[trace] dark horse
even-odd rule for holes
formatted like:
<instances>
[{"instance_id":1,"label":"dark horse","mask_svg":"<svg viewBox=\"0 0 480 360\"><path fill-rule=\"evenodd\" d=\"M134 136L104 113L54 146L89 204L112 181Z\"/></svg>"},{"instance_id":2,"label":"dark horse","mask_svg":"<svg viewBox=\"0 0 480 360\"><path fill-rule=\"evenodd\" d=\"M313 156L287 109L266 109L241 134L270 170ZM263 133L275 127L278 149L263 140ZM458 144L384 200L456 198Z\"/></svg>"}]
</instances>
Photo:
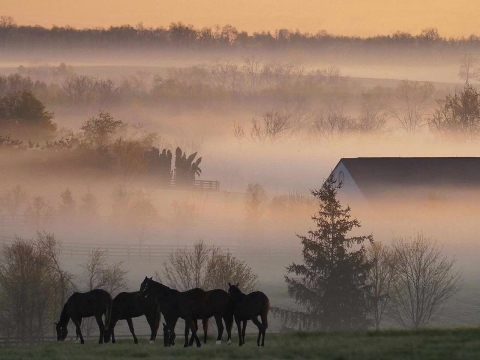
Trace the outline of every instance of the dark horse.
<instances>
[{"instance_id":1,"label":"dark horse","mask_svg":"<svg viewBox=\"0 0 480 360\"><path fill-rule=\"evenodd\" d=\"M263 292L257 291L251 293L247 295L243 293L239 290L238 285L231 285L229 282L229 289L228 291L234 303L234 317L238 328L239 340L239 345L242 346L245 342L245 333L247 322L248 320L252 320L259 330L259 334L257 340L257 345L260 346L260 337L262 336L261 346L264 346L265 332L268 327L268 321L267 316L269 309L269 299ZM261 324L258 319L259 315L261 318ZM243 322L243 327L241 330L241 322Z\"/></svg>"},{"instance_id":2,"label":"dark horse","mask_svg":"<svg viewBox=\"0 0 480 360\"><path fill-rule=\"evenodd\" d=\"M207 302L212 303L221 304L225 307L224 310L226 311L219 311L225 315L216 316L214 315L217 326L218 332L216 344L218 345L221 344L222 334L223 336L224 327L222 323L222 318L223 318L227 332L228 337L227 344L230 345L231 343L231 330L233 323L233 303L226 291L219 289L215 289L206 292ZM208 343L207 342L208 326L208 318L202 320L203 327L204 333L204 344ZM193 345L194 337L192 336L189 343L189 347ZM185 334L188 335L189 329L186 323ZM195 326L198 332L197 319L195 321Z\"/></svg>"},{"instance_id":3,"label":"dark horse","mask_svg":"<svg viewBox=\"0 0 480 360\"><path fill-rule=\"evenodd\" d=\"M195 323L197 319L207 319L214 316L220 331L216 340L220 342L223 332L222 317L225 321L229 340L231 337L231 328L233 321L232 302L229 296L224 292L228 296L212 296L219 291L206 292L198 288L182 292L170 288L149 278L145 277L140 289L144 297L154 296L159 299L160 304L166 323L164 329L164 333L167 338L174 338L174 329L179 317L183 318L186 323L185 342L183 347L189 346L188 337L188 328L192 333L192 337L195 339L197 347L201 346L197 333ZM167 346L172 344L166 344Z\"/></svg>"},{"instance_id":4,"label":"dark horse","mask_svg":"<svg viewBox=\"0 0 480 360\"><path fill-rule=\"evenodd\" d=\"M135 334L132 319L134 317L145 315L151 330L150 343L155 342L156 337L160 321L161 314L158 300L153 297L145 299L142 299L142 293L139 291L135 292L122 292L115 297L113 301L112 312L111 316L109 337L112 336L112 343L116 343L114 332L115 324L120 320L126 320L130 330L134 338L134 343L138 345L138 340Z\"/></svg>"},{"instance_id":5,"label":"dark horse","mask_svg":"<svg viewBox=\"0 0 480 360\"><path fill-rule=\"evenodd\" d=\"M55 323L57 335L57 341L64 341L68 333L67 326L71 318L76 327L77 339L79 336L82 344L84 344L84 340L81 331L81 322L83 318L94 316L99 327L100 333L99 344L109 341L108 330L110 322L112 307L112 296L107 292L100 289L96 289L85 293L81 293L75 292L67 301L62 311L59 322ZM105 313L105 327L103 323L102 317Z\"/></svg>"}]
</instances>

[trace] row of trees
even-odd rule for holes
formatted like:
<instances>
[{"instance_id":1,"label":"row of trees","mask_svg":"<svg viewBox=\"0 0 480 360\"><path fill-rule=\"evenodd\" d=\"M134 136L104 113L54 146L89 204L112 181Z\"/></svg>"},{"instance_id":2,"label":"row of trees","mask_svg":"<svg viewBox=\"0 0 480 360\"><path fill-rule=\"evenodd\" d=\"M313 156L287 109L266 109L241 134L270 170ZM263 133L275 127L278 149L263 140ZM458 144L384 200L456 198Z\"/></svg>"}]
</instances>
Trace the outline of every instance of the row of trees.
<instances>
[{"instance_id":1,"label":"row of trees","mask_svg":"<svg viewBox=\"0 0 480 360\"><path fill-rule=\"evenodd\" d=\"M160 103L165 105L171 102L175 103L187 99L198 107L204 102L211 103L232 100L240 101L260 94L266 98L285 93L287 88L294 88L297 93L311 96L316 92L326 93L326 87L333 88L347 83L346 79L341 76L338 68L333 67L308 71L304 68L290 63L270 62L263 62L252 56L241 62L223 62L217 61L208 65L199 65L183 68L169 68L164 76L142 72L117 80L95 76L79 75L72 71L61 70L68 65L51 66L47 64L34 64L28 67L20 66L17 73L0 76L0 96L24 90L32 91L41 99L49 104L53 103L76 106L118 104L127 102L140 101L152 104Z\"/></svg>"},{"instance_id":2,"label":"row of trees","mask_svg":"<svg viewBox=\"0 0 480 360\"><path fill-rule=\"evenodd\" d=\"M404 131L410 136L417 134L426 126L436 135L444 139L469 140L479 139L480 133L480 94L475 86L467 83L463 89L453 94L449 94L443 99L437 100L437 107L432 109L431 101L433 100L434 88L432 84L427 82L423 83L405 80L397 86L393 100L396 105L384 106L366 101L363 106L360 115L356 118L345 115L342 109L329 108L326 112L313 113L309 110L302 113L287 110L279 111L268 111L263 114L261 119L252 118L249 130L245 124L233 124L233 134L238 140L247 139L253 141L274 141L294 135L301 129L308 129L310 134L314 134L327 139L335 139L354 134L389 133L395 131L395 127Z\"/></svg>"},{"instance_id":3,"label":"row of trees","mask_svg":"<svg viewBox=\"0 0 480 360\"><path fill-rule=\"evenodd\" d=\"M400 129L412 136L428 125L430 130L444 137L454 135L463 138L474 138L478 136L479 113L478 92L471 82L476 79L475 57L467 54L462 60L459 75L466 83L464 89L437 101L437 108L434 100L435 88L431 83L403 80L394 88L375 88L355 95L351 81L341 76L339 70L333 68L308 72L290 64L261 63L253 58L246 59L244 65L224 63L180 69L171 69L165 78L156 77L150 90L146 86L128 87L128 94L121 95L122 91L110 80L101 80L79 76L68 77L61 89L56 85L48 86L16 74L0 78L0 83L5 83L5 96L0 99L0 131L14 139L36 139L52 138L56 129L52 113L45 110L45 106L35 97L34 93L50 101L55 97L69 99L76 104L88 104L99 100L101 104L141 98L161 98L171 105L179 101L178 106L195 103L196 99L202 104L211 101L258 101L259 96L273 109L263 113L261 118L252 118L251 123L234 123L234 135L239 139L250 139L256 141L273 140L290 136L303 131L326 138L335 138L354 133L387 133ZM86 137L89 130L98 131L102 130L107 137L115 133L122 134L128 125L119 120L113 120L108 113L100 113L98 117L89 120L96 128L86 124L82 128ZM143 152L155 141L155 134L145 134L134 143L123 138L111 149L120 153ZM348 103L360 95L360 109L357 118L347 114ZM35 73L43 74L47 72L57 75L56 66L44 70L40 66ZM99 84L104 81L108 81L110 90L106 92L104 86L85 86L89 82ZM120 166L134 163L125 160ZM121 171L128 173L131 169L127 167ZM96 94L97 89L101 89L103 95ZM96 146L105 144L90 142Z\"/></svg>"},{"instance_id":4,"label":"row of trees","mask_svg":"<svg viewBox=\"0 0 480 360\"><path fill-rule=\"evenodd\" d=\"M11 338L21 342L41 341L46 337L53 336L55 330L54 323L59 317L64 304L73 291L87 291L98 288L103 288L114 295L126 288L126 272L119 262L110 263L107 256L107 252L99 249L93 250L85 263L81 264L83 271L77 276L66 270L63 266L60 258L61 244L53 234L43 233L38 233L35 240L17 238L11 246L4 246L0 253L0 321L2 325L0 329L0 334L9 340ZM91 321L86 321L83 325L89 335L92 328Z\"/></svg>"},{"instance_id":5,"label":"row of trees","mask_svg":"<svg viewBox=\"0 0 480 360\"><path fill-rule=\"evenodd\" d=\"M269 49L297 47L312 49L335 48L341 47L354 48L361 46L369 48L374 48L406 47L416 49L435 46L447 50L454 48L468 48L477 46L480 40L475 34L467 38L445 38L440 36L436 28L425 28L417 35L399 31L391 35L379 35L365 38L357 37L338 36L330 34L326 30L321 30L316 33L301 32L297 30L279 29L273 32L268 31L256 32L249 34L230 25L199 28L179 22L173 22L167 27L146 27L141 23L135 26L127 25L91 29L76 29L69 26L63 27L54 26L50 29L39 26L18 26L12 17L2 16L0 22L0 45L12 47L39 46L69 47L96 46L108 49L115 46L143 48L164 48L170 46L181 48L211 49L216 48L264 48Z\"/></svg>"},{"instance_id":6,"label":"row of trees","mask_svg":"<svg viewBox=\"0 0 480 360\"><path fill-rule=\"evenodd\" d=\"M44 150L44 154L40 160L43 168L50 160L54 168L57 162L68 163L75 168L94 167L116 173L124 178L137 177L143 175L148 175L156 180L159 185L169 186L172 177L176 179L176 184L180 186L193 186L196 177L201 175L200 163L202 158L196 159L196 152L188 156L178 146L175 153L175 166L172 173L172 154L170 150L165 149L160 153L159 149L153 146L158 137L156 133L143 131L138 127L133 127L133 133L129 135L127 123L113 118L109 113L100 112L98 116L90 118L80 128L80 132L76 134L71 130L64 138L54 141L57 134L57 125L52 120L54 114L45 110L45 106L28 91L23 91L0 97L0 150L4 149L13 150L17 152L30 148ZM28 139L28 145L23 143ZM40 145L44 141L44 145Z\"/></svg>"},{"instance_id":7,"label":"row of trees","mask_svg":"<svg viewBox=\"0 0 480 360\"><path fill-rule=\"evenodd\" d=\"M359 236L347 237L348 233L360 227L359 221L351 216L349 207L342 207L337 198L337 192L342 186L332 174L318 191L313 189L312 194L319 200L319 210L312 218L317 226L305 236L299 236L303 246L303 253L304 262L300 264L294 263L287 267L288 274L285 278L289 293L304 310L294 311L278 308L272 308L273 313L283 318L284 324L290 324L297 328L304 329L337 330L362 329L373 325L377 330L385 315L404 327L418 329L429 324L447 300L457 293L462 285L461 273L455 269L455 261L447 258L436 243L421 233L417 233L410 239L396 239L390 247L384 246L379 242L374 242L372 236Z\"/></svg>"}]
</instances>

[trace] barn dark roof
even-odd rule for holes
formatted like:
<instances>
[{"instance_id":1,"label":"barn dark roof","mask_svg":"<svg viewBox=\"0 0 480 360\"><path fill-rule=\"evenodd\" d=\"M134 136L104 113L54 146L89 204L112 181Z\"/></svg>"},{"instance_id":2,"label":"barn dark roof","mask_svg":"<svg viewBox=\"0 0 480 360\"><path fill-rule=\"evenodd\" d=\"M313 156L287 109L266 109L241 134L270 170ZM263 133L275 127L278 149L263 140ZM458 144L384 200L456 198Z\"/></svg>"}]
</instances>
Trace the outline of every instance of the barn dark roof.
<instances>
[{"instance_id":1,"label":"barn dark roof","mask_svg":"<svg viewBox=\"0 0 480 360\"><path fill-rule=\"evenodd\" d=\"M384 157L380 158L342 158L339 163L343 163L357 185L364 195L368 195L373 192L377 193L387 189L398 188L425 187L438 187L453 186L457 189L465 189L475 187L480 187L480 157L412 157L408 158L394 157Z\"/></svg>"}]
</instances>

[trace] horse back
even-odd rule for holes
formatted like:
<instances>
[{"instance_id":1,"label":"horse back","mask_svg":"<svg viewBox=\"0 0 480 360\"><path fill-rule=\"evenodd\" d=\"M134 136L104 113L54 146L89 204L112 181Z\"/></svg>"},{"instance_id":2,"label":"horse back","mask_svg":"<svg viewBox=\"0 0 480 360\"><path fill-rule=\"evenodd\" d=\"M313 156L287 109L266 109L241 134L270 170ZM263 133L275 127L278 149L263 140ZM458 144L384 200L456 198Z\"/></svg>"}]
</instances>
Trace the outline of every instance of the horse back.
<instances>
[{"instance_id":1,"label":"horse back","mask_svg":"<svg viewBox=\"0 0 480 360\"><path fill-rule=\"evenodd\" d=\"M70 314L82 317L86 317L93 316L96 314L102 314L106 312L108 305L112 303L112 298L110 294L106 291L101 289L97 289L84 293L76 292L68 299L67 304Z\"/></svg>"},{"instance_id":2,"label":"horse back","mask_svg":"<svg viewBox=\"0 0 480 360\"><path fill-rule=\"evenodd\" d=\"M269 310L269 300L267 296L263 292L259 291L255 291L245 296L243 301L235 306L235 313L243 318L248 319L266 314Z\"/></svg>"}]
</instances>

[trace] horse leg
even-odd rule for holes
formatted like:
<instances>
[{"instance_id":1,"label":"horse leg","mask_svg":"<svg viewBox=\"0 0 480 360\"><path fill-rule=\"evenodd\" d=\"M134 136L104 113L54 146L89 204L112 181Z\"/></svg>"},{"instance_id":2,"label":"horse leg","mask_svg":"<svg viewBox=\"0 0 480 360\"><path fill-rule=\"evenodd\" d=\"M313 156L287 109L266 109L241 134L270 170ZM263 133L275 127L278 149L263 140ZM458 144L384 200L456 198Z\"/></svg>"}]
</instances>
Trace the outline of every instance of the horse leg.
<instances>
[{"instance_id":1,"label":"horse leg","mask_svg":"<svg viewBox=\"0 0 480 360\"><path fill-rule=\"evenodd\" d=\"M112 342L113 344L116 343L114 332L114 329L116 325L117 321L117 319L113 319L112 317L111 321L110 330Z\"/></svg>"},{"instance_id":2,"label":"horse leg","mask_svg":"<svg viewBox=\"0 0 480 360\"><path fill-rule=\"evenodd\" d=\"M95 315L95 318L99 328L100 333L99 344L103 344L103 337L105 328L103 322L102 318L102 314L99 314Z\"/></svg>"},{"instance_id":3,"label":"horse leg","mask_svg":"<svg viewBox=\"0 0 480 360\"><path fill-rule=\"evenodd\" d=\"M150 343L154 343L155 341L156 336L156 332L158 328L158 325L156 320L155 317L146 316L147 321L150 327L151 331ZM138 343L138 342L139 341L135 342ZM132 327L133 329L133 324Z\"/></svg>"},{"instance_id":4,"label":"horse leg","mask_svg":"<svg viewBox=\"0 0 480 360\"><path fill-rule=\"evenodd\" d=\"M195 339L194 336L193 331L188 344L189 347L193 346L193 343ZM193 322L196 330L198 331L198 323L196 319ZM188 335L189 332L189 327L187 323L187 321L185 321L186 330L185 328L185 330Z\"/></svg>"},{"instance_id":5,"label":"horse leg","mask_svg":"<svg viewBox=\"0 0 480 360\"><path fill-rule=\"evenodd\" d=\"M127 323L130 331L134 338L134 343L137 344L138 344L138 340L135 334L132 320L131 318L127 318Z\"/></svg>"},{"instance_id":6,"label":"horse leg","mask_svg":"<svg viewBox=\"0 0 480 360\"><path fill-rule=\"evenodd\" d=\"M201 347L201 343L200 340L197 335L197 330L195 325L196 321L189 321L190 325L194 339L195 339L197 347Z\"/></svg>"},{"instance_id":7,"label":"horse leg","mask_svg":"<svg viewBox=\"0 0 480 360\"><path fill-rule=\"evenodd\" d=\"M238 319L236 318L235 317L235 321L237 325L239 338L239 346L242 346L243 342L242 344L242 337L241 324L241 320Z\"/></svg>"},{"instance_id":8,"label":"horse leg","mask_svg":"<svg viewBox=\"0 0 480 360\"><path fill-rule=\"evenodd\" d=\"M265 334L268 327L268 322L267 315L266 313L263 315L261 315L262 327L263 325L262 341L261 346L264 346Z\"/></svg>"},{"instance_id":9,"label":"horse leg","mask_svg":"<svg viewBox=\"0 0 480 360\"><path fill-rule=\"evenodd\" d=\"M227 345L231 345L231 334L233 323L233 318L230 318L228 315L223 317L224 320L227 333Z\"/></svg>"},{"instance_id":10,"label":"horse leg","mask_svg":"<svg viewBox=\"0 0 480 360\"><path fill-rule=\"evenodd\" d=\"M242 341L244 345L245 343L245 335L247 324L247 320L243 320L242 335Z\"/></svg>"},{"instance_id":11,"label":"horse leg","mask_svg":"<svg viewBox=\"0 0 480 360\"><path fill-rule=\"evenodd\" d=\"M258 328L259 332L257 340L257 346L260 346L260 340L261 336L264 332L264 329L263 324L262 324L259 322L257 317L253 317L252 320L252 321Z\"/></svg>"},{"instance_id":12,"label":"horse leg","mask_svg":"<svg viewBox=\"0 0 480 360\"><path fill-rule=\"evenodd\" d=\"M202 322L204 334L204 344L208 343L207 342L208 328L209 323L209 319L208 318L206 319L202 319Z\"/></svg>"},{"instance_id":13,"label":"horse leg","mask_svg":"<svg viewBox=\"0 0 480 360\"><path fill-rule=\"evenodd\" d=\"M115 344L116 342L114 333L114 329L112 327L111 331L112 343Z\"/></svg>"},{"instance_id":14,"label":"horse leg","mask_svg":"<svg viewBox=\"0 0 480 360\"><path fill-rule=\"evenodd\" d=\"M187 318L185 321L185 328L184 332L185 338L184 348L188 347L189 345L188 337L189 333L189 328L190 328ZM193 340L193 336L192 334L192 338ZM193 345L193 341L192 339L192 343Z\"/></svg>"},{"instance_id":15,"label":"horse leg","mask_svg":"<svg viewBox=\"0 0 480 360\"><path fill-rule=\"evenodd\" d=\"M73 319L72 317L72 320L76 327L76 330L77 340L79 337L80 339L81 344L84 344L84 340L81 331L81 325L82 319ZM75 341L77 342L79 340Z\"/></svg>"},{"instance_id":16,"label":"horse leg","mask_svg":"<svg viewBox=\"0 0 480 360\"><path fill-rule=\"evenodd\" d=\"M220 345L222 340L223 333L224 327L222 321L222 317L218 315L214 317L217 325L218 333L217 338L216 345Z\"/></svg>"},{"instance_id":17,"label":"horse leg","mask_svg":"<svg viewBox=\"0 0 480 360\"><path fill-rule=\"evenodd\" d=\"M157 312L155 315L156 322L155 323L155 328L153 338L153 342L157 341L156 340L156 338L158 331L158 330L160 323L161 317L161 313L158 309Z\"/></svg>"}]
</instances>

